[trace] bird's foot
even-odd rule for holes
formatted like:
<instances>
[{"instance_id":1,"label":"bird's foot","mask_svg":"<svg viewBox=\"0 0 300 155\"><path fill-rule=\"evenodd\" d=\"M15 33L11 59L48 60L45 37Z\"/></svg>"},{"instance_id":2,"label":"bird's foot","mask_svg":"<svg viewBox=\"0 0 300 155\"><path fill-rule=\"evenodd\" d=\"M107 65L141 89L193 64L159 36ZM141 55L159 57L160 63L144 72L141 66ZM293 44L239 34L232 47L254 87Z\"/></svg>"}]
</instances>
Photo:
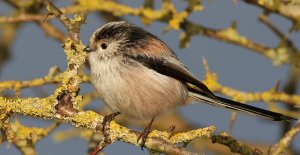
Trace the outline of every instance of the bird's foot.
<instances>
[{"instance_id":1,"label":"bird's foot","mask_svg":"<svg viewBox=\"0 0 300 155\"><path fill-rule=\"evenodd\" d=\"M97 125L96 129L98 130L102 130L102 133L104 138L103 143L101 142L99 146L95 147L93 151L89 154L91 155L94 155L99 154L97 153L103 150L103 148L112 143L111 139L109 137L109 128L107 128L107 124L108 126L113 119L114 121L114 118L120 114L120 112L117 112L104 116L103 120L101 125Z\"/></svg>"},{"instance_id":2,"label":"bird's foot","mask_svg":"<svg viewBox=\"0 0 300 155\"><path fill-rule=\"evenodd\" d=\"M142 148L146 145L145 144L150 132L151 132L151 126L153 122L155 117L153 117L151 121L148 125L149 126L146 126L142 133L141 133L137 139L137 144L141 138L142 140L142 141L140 145L142 150L144 149Z\"/></svg>"},{"instance_id":3,"label":"bird's foot","mask_svg":"<svg viewBox=\"0 0 300 155\"><path fill-rule=\"evenodd\" d=\"M104 139L103 144L102 142L101 146L96 147L94 151L92 153L93 155L96 154L100 151L106 146L112 143L111 139L109 137L109 128L106 126L109 125L112 120L115 120L113 119L121 113L119 112L115 112L117 113L114 113L104 116L102 124L102 132ZM100 124L99 127L101 127ZM101 131L101 128L100 129Z\"/></svg>"},{"instance_id":4,"label":"bird's foot","mask_svg":"<svg viewBox=\"0 0 300 155\"><path fill-rule=\"evenodd\" d=\"M171 125L167 131L169 134L169 139L173 136L174 132L174 131L176 127L177 126L173 125L172 126Z\"/></svg>"},{"instance_id":5,"label":"bird's foot","mask_svg":"<svg viewBox=\"0 0 300 155\"><path fill-rule=\"evenodd\" d=\"M105 116L104 117L102 124L102 132L105 133L106 129L106 125L110 124L110 122L114 120L116 116L117 116L121 113L120 112L116 112Z\"/></svg>"}]
</instances>

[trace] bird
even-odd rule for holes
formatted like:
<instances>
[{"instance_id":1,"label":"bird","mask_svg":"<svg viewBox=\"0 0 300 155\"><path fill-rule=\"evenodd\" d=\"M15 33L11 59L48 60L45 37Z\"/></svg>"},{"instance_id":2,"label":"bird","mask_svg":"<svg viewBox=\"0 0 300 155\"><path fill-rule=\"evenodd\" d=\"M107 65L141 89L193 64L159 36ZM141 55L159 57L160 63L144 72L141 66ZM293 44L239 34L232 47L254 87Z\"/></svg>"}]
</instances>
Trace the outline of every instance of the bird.
<instances>
[{"instance_id":1,"label":"bird","mask_svg":"<svg viewBox=\"0 0 300 155\"><path fill-rule=\"evenodd\" d=\"M89 40L88 44L84 49L88 54L88 59L90 66L90 74L91 82L97 92L104 102L114 113L108 116L106 120L110 120L118 114L124 115L130 118L145 121L150 121L149 125L145 128L142 143L143 145L147 137L154 118L162 114L171 109L193 102L201 102L220 107L242 112L247 114L261 116L274 121L292 121L296 119L279 113L277 113L241 103L225 98L216 95L191 72L177 57L174 51L164 42L156 36L142 28L126 21L115 21L107 23L95 30Z\"/></svg>"}]
</instances>

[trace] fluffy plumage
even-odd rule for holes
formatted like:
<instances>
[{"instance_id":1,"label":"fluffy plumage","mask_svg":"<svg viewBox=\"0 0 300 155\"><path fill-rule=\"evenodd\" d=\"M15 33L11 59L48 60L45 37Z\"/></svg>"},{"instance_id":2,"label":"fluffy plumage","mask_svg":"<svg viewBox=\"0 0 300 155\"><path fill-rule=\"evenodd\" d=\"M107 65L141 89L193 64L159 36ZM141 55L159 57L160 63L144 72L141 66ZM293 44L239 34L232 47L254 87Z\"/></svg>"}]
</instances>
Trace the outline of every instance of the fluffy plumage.
<instances>
[{"instance_id":1,"label":"fluffy plumage","mask_svg":"<svg viewBox=\"0 0 300 155\"><path fill-rule=\"evenodd\" d=\"M262 116L274 120L293 120L293 118L287 117L281 114L272 112L247 105L216 96L199 80L179 61L173 51L161 40L152 34L132 24L123 21L121 22L112 22L107 24L96 30L90 39L89 45L85 50L89 52L89 60L91 68L91 81L98 93L103 99L106 105L116 112L132 117L143 120L148 120L168 110L194 100L201 101L209 104L247 113Z\"/></svg>"}]
</instances>

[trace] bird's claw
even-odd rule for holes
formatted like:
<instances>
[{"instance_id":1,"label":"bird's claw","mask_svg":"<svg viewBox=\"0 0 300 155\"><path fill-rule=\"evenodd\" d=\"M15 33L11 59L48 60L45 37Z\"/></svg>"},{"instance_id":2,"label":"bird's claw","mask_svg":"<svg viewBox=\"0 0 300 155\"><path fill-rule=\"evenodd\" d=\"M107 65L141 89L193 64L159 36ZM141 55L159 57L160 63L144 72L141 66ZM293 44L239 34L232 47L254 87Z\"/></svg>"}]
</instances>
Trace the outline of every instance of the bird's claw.
<instances>
[{"instance_id":1,"label":"bird's claw","mask_svg":"<svg viewBox=\"0 0 300 155\"><path fill-rule=\"evenodd\" d=\"M145 145L147 139L151 131L151 126L155 118L154 116L149 124L138 137L137 140L137 144L141 138L142 140L142 141L140 145L142 150L143 150L143 148Z\"/></svg>"}]
</instances>

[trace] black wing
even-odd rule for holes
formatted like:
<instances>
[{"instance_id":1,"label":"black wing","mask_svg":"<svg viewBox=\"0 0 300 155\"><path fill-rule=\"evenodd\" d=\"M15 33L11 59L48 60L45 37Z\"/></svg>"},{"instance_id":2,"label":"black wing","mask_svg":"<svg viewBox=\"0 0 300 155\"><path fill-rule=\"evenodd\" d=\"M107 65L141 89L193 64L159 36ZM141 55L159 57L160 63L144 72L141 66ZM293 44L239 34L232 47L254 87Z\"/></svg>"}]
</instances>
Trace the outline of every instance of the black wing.
<instances>
[{"instance_id":1,"label":"black wing","mask_svg":"<svg viewBox=\"0 0 300 155\"><path fill-rule=\"evenodd\" d=\"M167 58L163 57L158 59L158 58L155 59L140 55L139 55L135 57L131 56L126 56L141 63L145 66L154 70L161 74L169 76L179 80L185 83L189 83L195 85L202 92L209 97L216 99L216 96L210 91L206 85L205 85L198 79L178 60L174 57L169 57Z\"/></svg>"},{"instance_id":2,"label":"black wing","mask_svg":"<svg viewBox=\"0 0 300 155\"><path fill-rule=\"evenodd\" d=\"M190 91L192 96L206 103L216 106L218 106L246 113L251 114L262 116L275 121L281 121L283 120L288 121L292 121L297 119L290 117L282 115L282 114L266 110L251 106L247 105L234 101L224 98L216 96L199 80L179 61L174 57L169 57L167 58L163 57L159 59L155 59L147 57L142 55L134 56L126 56L128 57L136 61L137 61L145 66L154 70L161 74L169 76L179 80L185 83L189 83L195 85L198 89L193 88L188 86L188 90Z\"/></svg>"}]
</instances>

